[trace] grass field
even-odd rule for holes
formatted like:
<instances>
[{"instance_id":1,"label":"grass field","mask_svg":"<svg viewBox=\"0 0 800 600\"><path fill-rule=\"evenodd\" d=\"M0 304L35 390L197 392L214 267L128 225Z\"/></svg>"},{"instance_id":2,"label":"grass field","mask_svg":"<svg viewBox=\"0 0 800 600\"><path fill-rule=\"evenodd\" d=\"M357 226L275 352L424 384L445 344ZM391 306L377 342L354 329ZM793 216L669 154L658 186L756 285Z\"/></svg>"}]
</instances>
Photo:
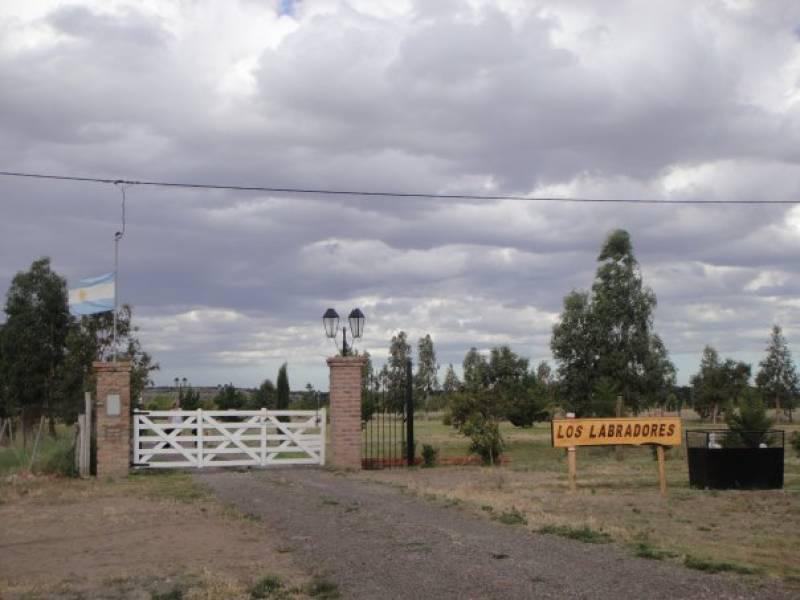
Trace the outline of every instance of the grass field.
<instances>
[{"instance_id":1,"label":"grass field","mask_svg":"<svg viewBox=\"0 0 800 600\"><path fill-rule=\"evenodd\" d=\"M31 470L32 473L55 473L65 475L70 474L74 467L74 459L73 448L75 432L75 426L58 425L56 429L57 437L50 436L45 425L42 433L34 460L31 465L35 433L29 435L26 447L23 447L21 436L17 435L11 444L8 436L4 439L3 444L0 448L0 476Z\"/></svg>"},{"instance_id":2,"label":"grass field","mask_svg":"<svg viewBox=\"0 0 800 600\"><path fill-rule=\"evenodd\" d=\"M780 577L792 585L800 585L800 461L790 447L786 448L784 491L704 491L688 487L688 470L683 447L667 450L666 473L668 484L668 497L659 496L657 463L650 448L624 447L622 461L617 459L613 447L578 448L578 493L568 494L566 452L551 448L549 424L538 424L532 429L518 429L505 422L501 428L511 463L502 467L449 467L401 469L367 472L364 476L407 488L412 492L456 506L462 506L499 521L522 524L530 529L592 542L614 541L629 546L632 553L644 558L681 561L689 567L710 571L728 571ZM415 422L415 437L418 450L426 443L438 448L442 457L467 455L469 441L437 418L420 416ZM708 427L690 419L683 424L687 428ZM783 424L788 436L800 426Z\"/></svg>"}]
</instances>

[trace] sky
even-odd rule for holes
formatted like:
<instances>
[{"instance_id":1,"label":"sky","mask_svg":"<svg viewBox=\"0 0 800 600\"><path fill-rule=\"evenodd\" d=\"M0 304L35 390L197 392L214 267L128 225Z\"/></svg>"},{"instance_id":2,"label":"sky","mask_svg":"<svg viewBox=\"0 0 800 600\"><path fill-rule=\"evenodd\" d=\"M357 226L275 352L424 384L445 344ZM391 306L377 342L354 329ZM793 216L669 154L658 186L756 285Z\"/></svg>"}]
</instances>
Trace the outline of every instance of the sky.
<instances>
[{"instance_id":1,"label":"sky","mask_svg":"<svg viewBox=\"0 0 800 600\"><path fill-rule=\"evenodd\" d=\"M0 170L122 179L262 186L431 193L674 200L800 200L800 2L786 1L705 0L650 2L487 0L105 0L101 1L5 0L0 4ZM119 299L132 304L142 343L162 368L153 378L161 385L183 376L196 385L257 385L287 361L292 388L328 389L326 358L337 350L324 333L320 316L330 306L344 316L357 306L366 314L365 336L356 344L382 364L392 335L404 329L413 343L430 333L441 365L460 364L467 349L507 344L534 363L551 359L549 341L566 293L591 287L600 246L613 228L629 230L645 281L656 294L655 330L664 340L683 384L696 371L704 345L758 367L773 323L781 324L796 358L800 352L800 205L634 205L374 198L131 186L126 191L126 234L120 246ZM113 233L120 228L121 194L114 185L0 177L0 294L33 260L46 255L69 283L113 269Z\"/></svg>"}]
</instances>

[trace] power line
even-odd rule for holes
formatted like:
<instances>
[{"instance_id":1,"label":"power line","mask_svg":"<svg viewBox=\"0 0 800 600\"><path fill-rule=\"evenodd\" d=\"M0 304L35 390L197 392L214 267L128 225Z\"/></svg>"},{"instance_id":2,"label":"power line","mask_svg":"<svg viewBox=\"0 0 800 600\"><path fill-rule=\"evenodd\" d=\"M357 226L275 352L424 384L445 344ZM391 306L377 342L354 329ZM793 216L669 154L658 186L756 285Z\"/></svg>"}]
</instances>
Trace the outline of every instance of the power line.
<instances>
[{"instance_id":1,"label":"power line","mask_svg":"<svg viewBox=\"0 0 800 600\"><path fill-rule=\"evenodd\" d=\"M500 200L530 202L607 204L689 205L793 205L800 204L800 200L781 200L771 199L763 200L679 199L674 200L658 199L562 197L503 195L455 194L379 191L325 189L290 187L251 186L239 185L116 179L19 172L0 171L0 176L66 181L124 185L129 186L149 186L156 187L259 192L306 195L352 196L442 200L496 201Z\"/></svg>"}]
</instances>

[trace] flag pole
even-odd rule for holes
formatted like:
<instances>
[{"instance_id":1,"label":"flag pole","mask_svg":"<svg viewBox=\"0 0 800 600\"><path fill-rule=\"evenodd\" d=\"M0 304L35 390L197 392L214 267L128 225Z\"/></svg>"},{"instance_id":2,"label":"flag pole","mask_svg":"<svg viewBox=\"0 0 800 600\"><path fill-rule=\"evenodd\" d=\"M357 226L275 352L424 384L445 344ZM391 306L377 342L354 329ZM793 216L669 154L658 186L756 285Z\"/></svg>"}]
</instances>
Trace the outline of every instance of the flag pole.
<instances>
[{"instance_id":1,"label":"flag pole","mask_svg":"<svg viewBox=\"0 0 800 600\"><path fill-rule=\"evenodd\" d=\"M112 361L116 364L118 351L117 340L117 324L118 302L117 284L118 280L118 254L119 242L122 236L121 232L116 232L114 238L114 300L113 323L113 354Z\"/></svg>"},{"instance_id":2,"label":"flag pole","mask_svg":"<svg viewBox=\"0 0 800 600\"><path fill-rule=\"evenodd\" d=\"M119 244L124 235L126 223L125 206L126 197L125 193L126 185L123 181L119 180L114 182L120 189L122 196L122 211L121 215L122 229L116 232L114 238L114 301L113 324L113 362L117 363L118 345L118 287L118 266Z\"/></svg>"}]
</instances>

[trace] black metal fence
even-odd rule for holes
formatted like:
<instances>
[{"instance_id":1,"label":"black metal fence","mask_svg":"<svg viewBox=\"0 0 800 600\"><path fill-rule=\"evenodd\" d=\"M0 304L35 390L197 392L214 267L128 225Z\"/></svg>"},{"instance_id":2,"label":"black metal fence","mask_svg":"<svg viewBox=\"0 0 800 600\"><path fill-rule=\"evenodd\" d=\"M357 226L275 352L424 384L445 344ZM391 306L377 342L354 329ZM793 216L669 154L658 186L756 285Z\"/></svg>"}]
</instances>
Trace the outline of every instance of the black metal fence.
<instances>
[{"instance_id":1,"label":"black metal fence","mask_svg":"<svg viewBox=\"0 0 800 600\"><path fill-rule=\"evenodd\" d=\"M362 398L362 466L366 469L379 469L415 465L413 387L411 374L412 366L410 358L407 362L403 380L392 385L385 382L380 385L368 382Z\"/></svg>"},{"instance_id":2,"label":"black metal fence","mask_svg":"<svg viewBox=\"0 0 800 600\"><path fill-rule=\"evenodd\" d=\"M685 432L690 485L696 487L718 489L779 489L783 487L784 477L784 456L785 432L780 430L738 432L727 430L689 430Z\"/></svg>"}]
</instances>

